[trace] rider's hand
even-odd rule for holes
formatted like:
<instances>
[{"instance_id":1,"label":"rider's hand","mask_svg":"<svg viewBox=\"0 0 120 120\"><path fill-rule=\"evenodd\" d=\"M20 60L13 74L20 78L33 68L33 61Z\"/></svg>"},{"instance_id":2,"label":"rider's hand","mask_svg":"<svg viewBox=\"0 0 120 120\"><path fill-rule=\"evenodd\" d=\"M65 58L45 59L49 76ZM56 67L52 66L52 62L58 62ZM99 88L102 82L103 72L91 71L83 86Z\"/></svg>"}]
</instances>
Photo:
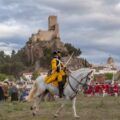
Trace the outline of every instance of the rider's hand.
<instances>
[{"instance_id":1,"label":"rider's hand","mask_svg":"<svg viewBox=\"0 0 120 120\"><path fill-rule=\"evenodd\" d=\"M55 69L54 71L53 69L51 73L54 74L55 73Z\"/></svg>"},{"instance_id":2,"label":"rider's hand","mask_svg":"<svg viewBox=\"0 0 120 120\"><path fill-rule=\"evenodd\" d=\"M62 67L62 70L66 71L68 69L66 67Z\"/></svg>"}]
</instances>

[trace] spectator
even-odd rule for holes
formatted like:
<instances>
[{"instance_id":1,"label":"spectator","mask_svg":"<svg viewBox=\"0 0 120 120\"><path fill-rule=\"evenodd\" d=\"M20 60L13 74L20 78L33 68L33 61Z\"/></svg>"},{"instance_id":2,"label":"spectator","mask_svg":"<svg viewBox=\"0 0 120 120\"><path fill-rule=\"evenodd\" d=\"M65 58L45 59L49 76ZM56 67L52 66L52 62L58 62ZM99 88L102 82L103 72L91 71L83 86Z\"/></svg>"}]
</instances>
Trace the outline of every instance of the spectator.
<instances>
[{"instance_id":1,"label":"spectator","mask_svg":"<svg viewBox=\"0 0 120 120\"><path fill-rule=\"evenodd\" d=\"M0 85L0 101L3 101L4 99L4 93L1 82Z\"/></svg>"},{"instance_id":2,"label":"spectator","mask_svg":"<svg viewBox=\"0 0 120 120\"><path fill-rule=\"evenodd\" d=\"M18 101L18 90L15 84L12 84L11 89L10 87L10 91L11 101Z\"/></svg>"},{"instance_id":3,"label":"spectator","mask_svg":"<svg viewBox=\"0 0 120 120\"><path fill-rule=\"evenodd\" d=\"M27 89L24 89L21 94L20 97L20 101L25 101L26 96L28 96L29 92Z\"/></svg>"}]
</instances>

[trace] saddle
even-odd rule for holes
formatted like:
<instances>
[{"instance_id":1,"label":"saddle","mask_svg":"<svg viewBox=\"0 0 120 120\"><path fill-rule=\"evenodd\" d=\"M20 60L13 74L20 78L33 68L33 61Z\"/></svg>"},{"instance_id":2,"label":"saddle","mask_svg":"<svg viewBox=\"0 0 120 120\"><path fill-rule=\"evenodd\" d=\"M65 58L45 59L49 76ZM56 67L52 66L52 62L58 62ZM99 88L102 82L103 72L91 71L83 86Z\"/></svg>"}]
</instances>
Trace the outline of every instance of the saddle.
<instances>
[{"instance_id":1,"label":"saddle","mask_svg":"<svg viewBox=\"0 0 120 120\"><path fill-rule=\"evenodd\" d=\"M57 75L55 74L51 74L50 70L45 78L44 82L47 84L50 84L54 86L54 87L58 87Z\"/></svg>"},{"instance_id":2,"label":"saddle","mask_svg":"<svg viewBox=\"0 0 120 120\"><path fill-rule=\"evenodd\" d=\"M47 77L46 75L44 82L47 84L50 84L54 86L54 87L58 87L59 85L59 83L57 79L57 73L53 74L51 74L51 71L48 71ZM67 76L65 76L67 75L63 76L63 80L61 82L62 86L64 86L66 82Z\"/></svg>"}]
</instances>

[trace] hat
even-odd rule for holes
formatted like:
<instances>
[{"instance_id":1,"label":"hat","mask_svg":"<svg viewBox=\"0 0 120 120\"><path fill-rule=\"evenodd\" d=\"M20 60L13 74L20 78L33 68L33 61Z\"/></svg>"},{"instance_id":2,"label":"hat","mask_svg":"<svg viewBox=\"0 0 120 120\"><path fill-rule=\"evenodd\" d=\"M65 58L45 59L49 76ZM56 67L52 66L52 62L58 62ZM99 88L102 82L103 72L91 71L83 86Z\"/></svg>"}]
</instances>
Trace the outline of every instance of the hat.
<instances>
[{"instance_id":1,"label":"hat","mask_svg":"<svg viewBox=\"0 0 120 120\"><path fill-rule=\"evenodd\" d=\"M59 50L55 50L54 52L53 50L53 55L57 55L57 53L61 53L61 51Z\"/></svg>"},{"instance_id":2,"label":"hat","mask_svg":"<svg viewBox=\"0 0 120 120\"><path fill-rule=\"evenodd\" d=\"M61 53L61 51L59 50L57 50L57 53Z\"/></svg>"},{"instance_id":3,"label":"hat","mask_svg":"<svg viewBox=\"0 0 120 120\"><path fill-rule=\"evenodd\" d=\"M54 52L53 50L53 55L57 55L58 51L56 49Z\"/></svg>"}]
</instances>

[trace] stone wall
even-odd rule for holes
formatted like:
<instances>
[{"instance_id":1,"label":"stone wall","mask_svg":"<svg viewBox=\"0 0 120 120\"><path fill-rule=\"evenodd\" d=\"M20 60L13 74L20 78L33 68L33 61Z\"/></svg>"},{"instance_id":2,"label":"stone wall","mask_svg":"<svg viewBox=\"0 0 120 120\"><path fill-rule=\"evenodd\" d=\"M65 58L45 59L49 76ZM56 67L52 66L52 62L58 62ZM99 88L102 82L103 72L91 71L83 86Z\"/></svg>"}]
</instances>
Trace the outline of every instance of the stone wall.
<instances>
[{"instance_id":1,"label":"stone wall","mask_svg":"<svg viewBox=\"0 0 120 120\"><path fill-rule=\"evenodd\" d=\"M57 16L49 16L48 21L48 30L44 31L43 30L39 30L38 33L34 34L32 34L32 36L30 38L32 42L43 41L49 41L56 38L60 38L59 31L59 26L57 22Z\"/></svg>"}]
</instances>

